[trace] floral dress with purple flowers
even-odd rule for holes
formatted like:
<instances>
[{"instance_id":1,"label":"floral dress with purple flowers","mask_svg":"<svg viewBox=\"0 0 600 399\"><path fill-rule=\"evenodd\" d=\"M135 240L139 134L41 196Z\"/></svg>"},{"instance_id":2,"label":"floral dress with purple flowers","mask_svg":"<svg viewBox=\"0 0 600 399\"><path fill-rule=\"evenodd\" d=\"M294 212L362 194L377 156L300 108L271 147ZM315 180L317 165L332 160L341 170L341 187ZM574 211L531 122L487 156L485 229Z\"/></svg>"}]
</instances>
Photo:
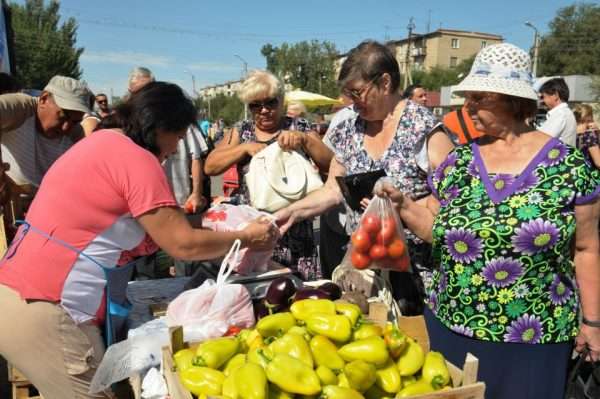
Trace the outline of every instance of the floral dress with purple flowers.
<instances>
[{"instance_id":1,"label":"floral dress with purple flowers","mask_svg":"<svg viewBox=\"0 0 600 399\"><path fill-rule=\"evenodd\" d=\"M570 341L578 332L578 300L571 249L576 227L575 206L594 201L600 194L600 173L589 165L580 151L553 138L549 140L520 175L488 174L476 143L456 148L430 177L434 194L439 199L441 207L433 227L433 251L435 262L439 264L426 288L429 306L440 321L448 328L460 334L484 341L538 344Z\"/></svg>"}]
</instances>

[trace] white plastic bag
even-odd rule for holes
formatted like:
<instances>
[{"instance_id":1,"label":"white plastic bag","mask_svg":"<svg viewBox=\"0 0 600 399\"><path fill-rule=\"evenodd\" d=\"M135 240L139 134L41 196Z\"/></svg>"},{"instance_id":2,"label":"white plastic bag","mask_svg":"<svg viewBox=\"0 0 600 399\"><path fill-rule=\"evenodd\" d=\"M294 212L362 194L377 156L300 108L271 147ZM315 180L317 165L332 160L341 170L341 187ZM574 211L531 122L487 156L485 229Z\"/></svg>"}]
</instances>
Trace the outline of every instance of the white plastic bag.
<instances>
[{"instance_id":1,"label":"white plastic bag","mask_svg":"<svg viewBox=\"0 0 600 399\"><path fill-rule=\"evenodd\" d=\"M218 274L216 283L212 280L205 281L200 287L183 292L170 303L167 309L166 319L169 326L183 326L184 340L188 342L201 341L222 336L231 325L243 328L248 328L254 325L255 321L251 297L249 291L241 284L228 284L226 280L233 270L233 265L239 262L241 242L237 239L229 252L225 257L222 263Z\"/></svg>"},{"instance_id":2,"label":"white plastic bag","mask_svg":"<svg viewBox=\"0 0 600 399\"><path fill-rule=\"evenodd\" d=\"M259 211L247 205L241 205L219 204L210 208L202 217L202 226L211 230L224 232L231 231L238 231L244 229L250 221L254 220L262 216L272 218L272 216L267 213ZM232 266L234 271L242 275L246 275L252 272L263 272L267 271L269 262L272 256L273 251L255 251L245 248L240 250L239 260L234 262Z\"/></svg>"}]
</instances>

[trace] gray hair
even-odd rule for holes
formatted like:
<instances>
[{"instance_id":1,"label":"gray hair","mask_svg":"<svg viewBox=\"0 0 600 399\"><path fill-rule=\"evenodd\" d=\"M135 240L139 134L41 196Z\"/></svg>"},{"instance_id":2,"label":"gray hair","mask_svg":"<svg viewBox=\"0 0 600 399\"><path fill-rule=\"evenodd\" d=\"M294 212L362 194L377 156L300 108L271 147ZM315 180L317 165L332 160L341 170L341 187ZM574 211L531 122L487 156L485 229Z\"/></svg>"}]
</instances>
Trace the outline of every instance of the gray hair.
<instances>
[{"instance_id":1,"label":"gray hair","mask_svg":"<svg viewBox=\"0 0 600 399\"><path fill-rule=\"evenodd\" d=\"M150 69L143 67L139 66L132 69L129 74L129 83L131 83L139 79L140 78L146 78L150 80L151 81L155 81L155 78L153 74Z\"/></svg>"},{"instance_id":2,"label":"gray hair","mask_svg":"<svg viewBox=\"0 0 600 399\"><path fill-rule=\"evenodd\" d=\"M247 104L255 100L267 98L277 98L282 105L285 92L283 82L270 72L261 70L256 70L249 73L247 78L243 82L238 91L238 96L243 103Z\"/></svg>"}]
</instances>

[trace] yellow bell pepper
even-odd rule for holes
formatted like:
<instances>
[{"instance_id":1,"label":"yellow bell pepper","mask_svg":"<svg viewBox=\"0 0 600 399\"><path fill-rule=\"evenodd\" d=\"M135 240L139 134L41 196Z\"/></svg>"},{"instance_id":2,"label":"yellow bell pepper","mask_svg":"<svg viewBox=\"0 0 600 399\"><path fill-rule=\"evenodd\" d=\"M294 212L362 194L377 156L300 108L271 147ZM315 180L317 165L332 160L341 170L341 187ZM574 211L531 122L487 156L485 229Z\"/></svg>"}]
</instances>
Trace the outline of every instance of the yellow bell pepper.
<instances>
[{"instance_id":1,"label":"yellow bell pepper","mask_svg":"<svg viewBox=\"0 0 600 399\"><path fill-rule=\"evenodd\" d=\"M344 369L344 373L348 380L350 387L360 392L364 392L374 384L376 380L376 369L374 365L361 360L356 360L347 364Z\"/></svg>"},{"instance_id":2,"label":"yellow bell pepper","mask_svg":"<svg viewBox=\"0 0 600 399\"><path fill-rule=\"evenodd\" d=\"M433 387L426 381L420 379L414 383L404 388L397 394L396 398L403 398L421 394L430 393L435 391Z\"/></svg>"},{"instance_id":3,"label":"yellow bell pepper","mask_svg":"<svg viewBox=\"0 0 600 399\"><path fill-rule=\"evenodd\" d=\"M379 387L375 384L374 384L364 393L365 399L394 399L395 397L395 393L390 394L384 391Z\"/></svg>"},{"instance_id":4,"label":"yellow bell pepper","mask_svg":"<svg viewBox=\"0 0 600 399\"><path fill-rule=\"evenodd\" d=\"M388 393L397 393L401 389L402 385L401 377L397 367L394 361L390 358L386 364L381 368L376 371L376 385L384 391Z\"/></svg>"},{"instance_id":5,"label":"yellow bell pepper","mask_svg":"<svg viewBox=\"0 0 600 399\"><path fill-rule=\"evenodd\" d=\"M352 342L345 345L338 350L338 354L346 361L361 360L371 363L378 367L384 366L389 358L388 351L385 342L381 337L375 336Z\"/></svg>"},{"instance_id":6,"label":"yellow bell pepper","mask_svg":"<svg viewBox=\"0 0 600 399\"><path fill-rule=\"evenodd\" d=\"M262 337L266 337L277 336L281 335L285 333L291 328L296 325L296 318L289 312L282 312L273 314L260 319L256 325L256 328Z\"/></svg>"},{"instance_id":7,"label":"yellow bell pepper","mask_svg":"<svg viewBox=\"0 0 600 399\"><path fill-rule=\"evenodd\" d=\"M396 324L388 323L385 328L383 336L389 351L392 358L397 359L407 345L406 336L403 332L399 330L398 326Z\"/></svg>"},{"instance_id":8,"label":"yellow bell pepper","mask_svg":"<svg viewBox=\"0 0 600 399\"><path fill-rule=\"evenodd\" d=\"M422 370L422 379L431 384L433 388L438 389L442 388L450 383L450 374L444 357L440 352L431 351L426 354Z\"/></svg>"},{"instance_id":9,"label":"yellow bell pepper","mask_svg":"<svg viewBox=\"0 0 600 399\"><path fill-rule=\"evenodd\" d=\"M225 379L225 375L221 372L207 367L191 367L179 373L180 380L185 388L194 394L198 396L202 394L211 395L221 395L222 391L222 385Z\"/></svg>"},{"instance_id":10,"label":"yellow bell pepper","mask_svg":"<svg viewBox=\"0 0 600 399\"><path fill-rule=\"evenodd\" d=\"M240 399L240 396L238 395L235 383L235 378L233 374L231 374L224 379L222 386L222 396L227 399Z\"/></svg>"},{"instance_id":11,"label":"yellow bell pepper","mask_svg":"<svg viewBox=\"0 0 600 399\"><path fill-rule=\"evenodd\" d=\"M383 333L382 328L376 324L368 323L364 323L353 332L353 340L358 340L365 339L374 336L382 337Z\"/></svg>"},{"instance_id":12,"label":"yellow bell pepper","mask_svg":"<svg viewBox=\"0 0 600 399\"><path fill-rule=\"evenodd\" d=\"M204 342L199 345L196 351L196 356L194 359L194 365L202 367L208 367L214 369L218 369L235 354L236 354L239 348L239 340L234 337L225 337L209 340Z\"/></svg>"},{"instance_id":13,"label":"yellow bell pepper","mask_svg":"<svg viewBox=\"0 0 600 399\"><path fill-rule=\"evenodd\" d=\"M351 333L352 333L350 320L346 317L342 315L335 315L320 313L314 313L306 319L306 325L309 332L314 335L323 335L330 339L339 343L347 342L351 337Z\"/></svg>"},{"instance_id":14,"label":"yellow bell pepper","mask_svg":"<svg viewBox=\"0 0 600 399\"><path fill-rule=\"evenodd\" d=\"M194 351L190 349L182 349L177 352L173 357L177 371L182 371L187 369L193 366L193 361L196 355Z\"/></svg>"},{"instance_id":15,"label":"yellow bell pepper","mask_svg":"<svg viewBox=\"0 0 600 399\"><path fill-rule=\"evenodd\" d=\"M364 399L363 395L355 390L348 388L333 385L329 385L324 387L321 397L323 399Z\"/></svg>"},{"instance_id":16,"label":"yellow bell pepper","mask_svg":"<svg viewBox=\"0 0 600 399\"><path fill-rule=\"evenodd\" d=\"M321 335L315 335L310 342L310 348L316 364L319 366L323 365L332 370L341 370L345 365L344 361L337 352L338 348L326 337Z\"/></svg>"},{"instance_id":17,"label":"yellow bell pepper","mask_svg":"<svg viewBox=\"0 0 600 399\"><path fill-rule=\"evenodd\" d=\"M311 368L313 368L314 364L312 354L308 344L302 336L295 334L289 334L289 333L269 344L269 348L273 354L286 354L301 361Z\"/></svg>"},{"instance_id":18,"label":"yellow bell pepper","mask_svg":"<svg viewBox=\"0 0 600 399\"><path fill-rule=\"evenodd\" d=\"M316 313L334 315L336 314L336 307L334 302L330 300L324 299L305 299L293 303L290 308L290 310L295 318L302 321L306 321L312 314Z\"/></svg>"},{"instance_id":19,"label":"yellow bell pepper","mask_svg":"<svg viewBox=\"0 0 600 399\"><path fill-rule=\"evenodd\" d=\"M296 334L302 336L306 341L310 341L312 337L309 333L305 326L300 326L296 325L291 328L287 331L287 333L292 334Z\"/></svg>"},{"instance_id":20,"label":"yellow bell pepper","mask_svg":"<svg viewBox=\"0 0 600 399\"><path fill-rule=\"evenodd\" d=\"M425 359L424 352L421 346L412 339L407 337L407 345L401 354L396 363L399 370L401 376L408 376L413 375L422 368Z\"/></svg>"},{"instance_id":21,"label":"yellow bell pepper","mask_svg":"<svg viewBox=\"0 0 600 399\"><path fill-rule=\"evenodd\" d=\"M307 395L315 395L321 391L321 386L319 378L315 371L301 361L285 354L275 354L272 360L267 359L268 363L266 370L266 374L269 381L278 386L281 390L292 393ZM259 352L259 355L265 355Z\"/></svg>"},{"instance_id":22,"label":"yellow bell pepper","mask_svg":"<svg viewBox=\"0 0 600 399\"><path fill-rule=\"evenodd\" d=\"M268 363L267 359L273 358L273 354L270 349L266 348L256 348L249 351L247 355L247 362L250 363L256 364L260 366L264 369L266 369Z\"/></svg>"},{"instance_id":23,"label":"yellow bell pepper","mask_svg":"<svg viewBox=\"0 0 600 399\"><path fill-rule=\"evenodd\" d=\"M417 378L413 375L409 376L402 376L401 378L403 387L406 387L413 384L417 382Z\"/></svg>"},{"instance_id":24,"label":"yellow bell pepper","mask_svg":"<svg viewBox=\"0 0 600 399\"><path fill-rule=\"evenodd\" d=\"M235 355L230 359L226 362L223 368L223 373L227 376L231 375L234 371L246 363L246 354L240 353Z\"/></svg>"},{"instance_id":25,"label":"yellow bell pepper","mask_svg":"<svg viewBox=\"0 0 600 399\"><path fill-rule=\"evenodd\" d=\"M341 302L336 302L335 304L336 312L345 316L350 320L352 326L355 326L357 322L362 315L361 308L356 305L351 303Z\"/></svg>"},{"instance_id":26,"label":"yellow bell pepper","mask_svg":"<svg viewBox=\"0 0 600 399\"><path fill-rule=\"evenodd\" d=\"M261 335L254 329L242 329L237 335L238 340L240 341L240 345L239 352L246 353L248 350L248 346L254 339L255 335Z\"/></svg>"},{"instance_id":27,"label":"yellow bell pepper","mask_svg":"<svg viewBox=\"0 0 600 399\"><path fill-rule=\"evenodd\" d=\"M269 383L269 399L294 399L295 395L291 393L286 392L280 389L277 385Z\"/></svg>"},{"instance_id":28,"label":"yellow bell pepper","mask_svg":"<svg viewBox=\"0 0 600 399\"><path fill-rule=\"evenodd\" d=\"M261 366L251 363L246 363L235 371L234 374L235 389L240 399L268 399L268 384L266 375L264 370Z\"/></svg>"},{"instance_id":29,"label":"yellow bell pepper","mask_svg":"<svg viewBox=\"0 0 600 399\"><path fill-rule=\"evenodd\" d=\"M325 366L318 366L316 370L315 370L323 386L328 385L337 385L338 383L338 379L334 372L332 370Z\"/></svg>"},{"instance_id":30,"label":"yellow bell pepper","mask_svg":"<svg viewBox=\"0 0 600 399\"><path fill-rule=\"evenodd\" d=\"M345 373L342 371L337 375L338 379L338 384L336 385L342 387L347 388L351 388L350 383Z\"/></svg>"}]
</instances>

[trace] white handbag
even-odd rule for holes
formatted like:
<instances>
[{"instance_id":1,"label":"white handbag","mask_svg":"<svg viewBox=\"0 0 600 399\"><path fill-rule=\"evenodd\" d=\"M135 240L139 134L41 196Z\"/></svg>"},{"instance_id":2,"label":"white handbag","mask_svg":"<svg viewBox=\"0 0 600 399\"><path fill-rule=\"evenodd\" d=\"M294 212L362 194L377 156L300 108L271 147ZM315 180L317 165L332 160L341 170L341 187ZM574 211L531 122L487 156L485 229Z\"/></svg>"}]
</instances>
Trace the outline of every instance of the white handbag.
<instances>
[{"instance_id":1,"label":"white handbag","mask_svg":"<svg viewBox=\"0 0 600 399\"><path fill-rule=\"evenodd\" d=\"M323 186L317 167L297 151L284 151L280 148L279 144L275 142L253 156L245 177L250 197L251 204L254 208L270 212L275 212L298 200L302 199L309 193Z\"/></svg>"}]
</instances>

